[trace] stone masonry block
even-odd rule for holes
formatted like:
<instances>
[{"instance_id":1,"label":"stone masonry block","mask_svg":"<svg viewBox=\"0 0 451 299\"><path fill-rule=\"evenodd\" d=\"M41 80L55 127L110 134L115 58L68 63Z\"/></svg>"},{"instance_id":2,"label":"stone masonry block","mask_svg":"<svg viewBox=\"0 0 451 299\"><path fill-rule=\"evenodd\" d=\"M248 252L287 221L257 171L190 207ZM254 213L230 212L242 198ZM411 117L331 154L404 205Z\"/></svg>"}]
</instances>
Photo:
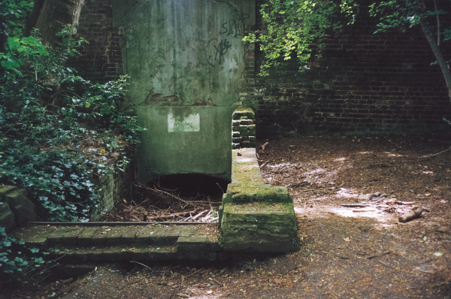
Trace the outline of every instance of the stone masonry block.
<instances>
[{"instance_id":1,"label":"stone masonry block","mask_svg":"<svg viewBox=\"0 0 451 299\"><path fill-rule=\"evenodd\" d=\"M27 197L27 192L23 189L16 189L4 195L4 200L8 203L15 217L16 225L19 225L27 221L37 221L37 216L35 211L35 207L34 203L30 201Z\"/></svg>"},{"instance_id":2,"label":"stone masonry block","mask_svg":"<svg viewBox=\"0 0 451 299\"><path fill-rule=\"evenodd\" d=\"M226 250L247 250L265 252L293 252L299 250L300 243L297 234L297 228L296 219L292 203L281 203L271 204L263 203L235 204L229 203L224 205L221 223L221 234L219 240L219 245Z\"/></svg>"},{"instance_id":3,"label":"stone masonry block","mask_svg":"<svg viewBox=\"0 0 451 299\"><path fill-rule=\"evenodd\" d=\"M67 244L71 244L75 245L77 242L78 236L83 230L79 228L75 227L59 227L47 237L50 245Z\"/></svg>"},{"instance_id":4,"label":"stone masonry block","mask_svg":"<svg viewBox=\"0 0 451 299\"><path fill-rule=\"evenodd\" d=\"M56 229L56 227L50 226L37 226L32 228L27 227L15 230L11 233L11 237L22 240L24 241L26 245L34 246L40 248L46 248L49 244L48 240L48 236L53 233Z\"/></svg>"},{"instance_id":5,"label":"stone masonry block","mask_svg":"<svg viewBox=\"0 0 451 299\"><path fill-rule=\"evenodd\" d=\"M126 227L126 229L124 231L121 236L122 242L123 240L124 245L132 244L136 239L136 237L140 228L131 226L132 227Z\"/></svg>"},{"instance_id":6,"label":"stone masonry block","mask_svg":"<svg viewBox=\"0 0 451 299\"><path fill-rule=\"evenodd\" d=\"M121 244L122 238L122 236L125 231L127 227L112 227L111 230L106 233L106 239L107 237L106 244L109 245L114 245Z\"/></svg>"},{"instance_id":7,"label":"stone masonry block","mask_svg":"<svg viewBox=\"0 0 451 299\"><path fill-rule=\"evenodd\" d=\"M160 230L159 228L151 227L142 227L138 232L136 237L136 241L138 244L145 245L145 244L150 245L153 243L152 236L154 235L158 235L158 234Z\"/></svg>"},{"instance_id":8,"label":"stone masonry block","mask_svg":"<svg viewBox=\"0 0 451 299\"><path fill-rule=\"evenodd\" d=\"M71 245L77 245L78 243L78 236L83 232L83 228L79 227L74 227L73 229L67 232L66 233L63 238L62 237L61 243Z\"/></svg>"},{"instance_id":9,"label":"stone masonry block","mask_svg":"<svg viewBox=\"0 0 451 299\"><path fill-rule=\"evenodd\" d=\"M15 220L14 215L9 206L6 202L0 202L0 225L1 227L5 227L5 229L7 233L12 230L15 226Z\"/></svg>"},{"instance_id":10,"label":"stone masonry block","mask_svg":"<svg viewBox=\"0 0 451 299\"><path fill-rule=\"evenodd\" d=\"M110 227L100 227L102 228L98 228L93 234L91 240L92 244L96 246L103 245L107 243L107 233L113 229Z\"/></svg>"},{"instance_id":11,"label":"stone masonry block","mask_svg":"<svg viewBox=\"0 0 451 299\"><path fill-rule=\"evenodd\" d=\"M98 227L86 227L80 234L78 237L78 245L83 246L88 246L92 245L92 237L94 234L98 229Z\"/></svg>"},{"instance_id":12,"label":"stone masonry block","mask_svg":"<svg viewBox=\"0 0 451 299\"><path fill-rule=\"evenodd\" d=\"M221 249L217 241L212 238L208 236L202 235L193 235L195 236L179 237L176 244L178 250L187 251L202 251L200 250L209 251L218 251Z\"/></svg>"},{"instance_id":13,"label":"stone masonry block","mask_svg":"<svg viewBox=\"0 0 451 299\"><path fill-rule=\"evenodd\" d=\"M0 201L5 199L6 194L7 194L16 188L15 186L5 185L4 186L0 186Z\"/></svg>"}]
</instances>

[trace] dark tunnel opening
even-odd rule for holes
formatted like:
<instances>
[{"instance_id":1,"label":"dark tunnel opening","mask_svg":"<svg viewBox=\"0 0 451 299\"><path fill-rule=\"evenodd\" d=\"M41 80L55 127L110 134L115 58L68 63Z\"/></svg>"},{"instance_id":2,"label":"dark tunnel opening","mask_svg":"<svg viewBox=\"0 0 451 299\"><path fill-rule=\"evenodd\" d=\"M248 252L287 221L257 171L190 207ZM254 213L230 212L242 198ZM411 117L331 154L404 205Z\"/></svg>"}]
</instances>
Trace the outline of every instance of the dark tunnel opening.
<instances>
[{"instance_id":1,"label":"dark tunnel opening","mask_svg":"<svg viewBox=\"0 0 451 299\"><path fill-rule=\"evenodd\" d=\"M222 197L223 193L226 193L228 182L222 179L202 174L178 174L176 175L171 175L163 176L149 183L148 185L153 188L155 187L163 189L167 189L173 191L181 197L184 198L194 198L199 196L208 197L213 200L220 201Z\"/></svg>"}]
</instances>

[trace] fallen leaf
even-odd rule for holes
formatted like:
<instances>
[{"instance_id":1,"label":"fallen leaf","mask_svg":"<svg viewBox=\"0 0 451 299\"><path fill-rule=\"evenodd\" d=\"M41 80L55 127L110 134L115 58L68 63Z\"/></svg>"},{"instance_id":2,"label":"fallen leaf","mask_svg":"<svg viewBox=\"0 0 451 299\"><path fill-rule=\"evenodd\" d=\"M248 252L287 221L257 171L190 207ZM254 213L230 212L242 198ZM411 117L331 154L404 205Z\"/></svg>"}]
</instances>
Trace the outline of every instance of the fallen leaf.
<instances>
[{"instance_id":1,"label":"fallen leaf","mask_svg":"<svg viewBox=\"0 0 451 299\"><path fill-rule=\"evenodd\" d=\"M450 228L448 227L440 227L438 230L439 232L446 233L450 231Z\"/></svg>"},{"instance_id":2,"label":"fallen leaf","mask_svg":"<svg viewBox=\"0 0 451 299\"><path fill-rule=\"evenodd\" d=\"M351 241L349 237L345 238L343 238L344 241L349 242Z\"/></svg>"},{"instance_id":3,"label":"fallen leaf","mask_svg":"<svg viewBox=\"0 0 451 299\"><path fill-rule=\"evenodd\" d=\"M435 252L434 255L438 257L443 256L443 253L439 252Z\"/></svg>"},{"instance_id":4,"label":"fallen leaf","mask_svg":"<svg viewBox=\"0 0 451 299\"><path fill-rule=\"evenodd\" d=\"M282 282L282 280L278 279L274 279L274 282L277 284L281 284Z\"/></svg>"}]
</instances>

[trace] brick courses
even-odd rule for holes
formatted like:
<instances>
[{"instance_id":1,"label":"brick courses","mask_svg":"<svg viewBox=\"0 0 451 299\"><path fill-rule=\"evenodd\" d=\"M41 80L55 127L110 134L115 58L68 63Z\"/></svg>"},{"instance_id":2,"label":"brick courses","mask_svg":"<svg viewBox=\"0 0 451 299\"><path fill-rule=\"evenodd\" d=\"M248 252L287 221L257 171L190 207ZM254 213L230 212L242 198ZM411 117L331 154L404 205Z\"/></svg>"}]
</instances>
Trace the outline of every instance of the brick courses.
<instances>
[{"instance_id":1,"label":"brick courses","mask_svg":"<svg viewBox=\"0 0 451 299\"><path fill-rule=\"evenodd\" d=\"M112 0L86 0L81 13L76 36L85 38L89 43L84 43L79 52L83 54L70 59L69 65L77 70L79 75L85 79L95 82L103 83L112 80L118 79L120 75L123 75L121 50L119 44L119 28L113 28L112 9Z\"/></svg>"},{"instance_id":2,"label":"brick courses","mask_svg":"<svg viewBox=\"0 0 451 299\"><path fill-rule=\"evenodd\" d=\"M245 91L255 97L251 105L257 113L258 137L274 135L292 131L303 134L366 134L408 134L437 133L449 130L449 126L441 119L451 116L451 106L443 76L438 66L430 66L435 59L425 37L419 27L408 29L405 33L395 30L386 33L372 34L376 29L374 21L369 17L366 7L362 5L355 25L349 27L337 38L329 40L322 60L312 62L309 70L299 74L296 60L291 60L274 69L268 78L257 78L255 86L247 86ZM451 45L445 43L441 51L450 59ZM256 69L262 58L262 53L256 51ZM258 13L257 27L262 28L261 17ZM258 0L258 9L262 2Z\"/></svg>"},{"instance_id":3,"label":"brick courses","mask_svg":"<svg viewBox=\"0 0 451 299\"><path fill-rule=\"evenodd\" d=\"M256 75L263 55L254 44L247 44L245 50L245 70L243 91L239 99L243 106L251 106L257 114L258 137L276 135L291 131L304 134L406 134L440 133L449 130L449 125L443 121L443 117L451 117L451 107L443 77L438 66L429 66L435 59L429 46L420 28L416 27L402 32L395 30L386 33L372 34L376 29L374 21L368 15L365 5L361 5L355 25L347 27L344 33L328 42L321 61L312 61L310 70L300 73L295 60L286 61L280 66L274 69L269 78L261 78ZM118 28L113 28L111 0L87 0L82 12L78 34L88 40L91 44L85 44L81 51L83 56L73 59L70 64L79 70L79 74L88 79L99 82L117 78L122 72L122 63ZM257 27L246 26L245 31L263 28L258 10L263 0L257 0ZM448 61L451 57L451 46L449 42L442 45L442 51Z\"/></svg>"}]
</instances>

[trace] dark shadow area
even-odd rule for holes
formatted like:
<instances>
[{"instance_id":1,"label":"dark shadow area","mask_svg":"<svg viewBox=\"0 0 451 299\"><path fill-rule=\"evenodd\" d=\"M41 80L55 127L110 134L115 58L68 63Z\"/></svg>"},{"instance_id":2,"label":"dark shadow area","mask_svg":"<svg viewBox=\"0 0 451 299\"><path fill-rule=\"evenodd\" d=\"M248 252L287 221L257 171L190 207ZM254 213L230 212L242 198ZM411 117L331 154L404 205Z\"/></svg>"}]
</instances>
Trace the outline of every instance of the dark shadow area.
<instances>
[{"instance_id":1,"label":"dark shadow area","mask_svg":"<svg viewBox=\"0 0 451 299\"><path fill-rule=\"evenodd\" d=\"M152 222L156 221L173 222L207 222L212 223L218 220L218 208L222 201L222 196L227 188L228 182L222 179L200 174L180 174L176 175L163 176L155 180L150 182L146 185L138 182L136 183L135 196L129 200L124 200L108 213L105 220L112 221L143 221Z\"/></svg>"},{"instance_id":2,"label":"dark shadow area","mask_svg":"<svg viewBox=\"0 0 451 299\"><path fill-rule=\"evenodd\" d=\"M156 180L152 181L147 185L152 188L156 187L159 189L174 191L179 196L183 198L187 197L188 198L196 197L200 195L211 198L212 200L221 199L223 193L226 193L228 182L222 179L200 174L179 174L177 175L173 175L163 176Z\"/></svg>"}]
</instances>

